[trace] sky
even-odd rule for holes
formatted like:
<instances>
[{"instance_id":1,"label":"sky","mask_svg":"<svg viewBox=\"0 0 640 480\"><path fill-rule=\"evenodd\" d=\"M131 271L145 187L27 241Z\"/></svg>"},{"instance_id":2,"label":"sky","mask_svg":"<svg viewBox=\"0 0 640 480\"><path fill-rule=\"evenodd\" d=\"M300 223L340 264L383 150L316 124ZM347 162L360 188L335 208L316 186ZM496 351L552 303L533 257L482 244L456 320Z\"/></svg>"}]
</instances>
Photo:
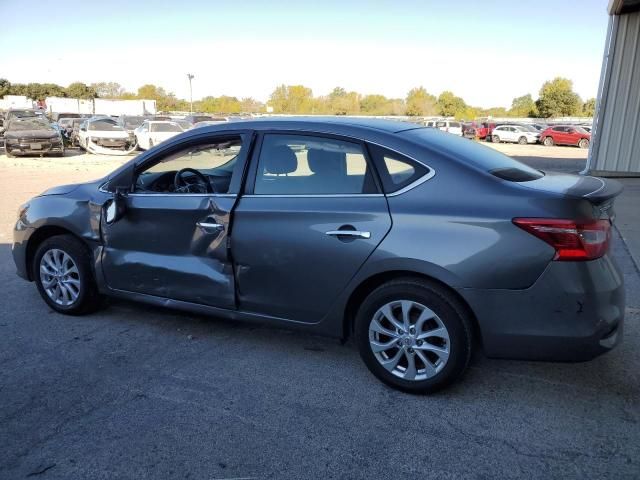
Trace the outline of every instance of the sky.
<instances>
[{"instance_id":1,"label":"sky","mask_svg":"<svg viewBox=\"0 0 640 480\"><path fill-rule=\"evenodd\" d=\"M302 84L312 89L315 95L326 95L336 86L361 93L403 98L412 87L422 86L435 95L449 89L469 104L480 107L509 106L513 98L529 93L536 99L542 83L559 75L573 80L575 91L585 99L596 95L608 20L605 0L540 0L532 1L474 0L319 1L191 0L169 1L82 0L46 1L0 0L0 76L14 83L51 82L65 86L74 81L88 82L115 81L134 93L142 84L153 83L188 100L189 92L187 73L193 73L193 98L226 95L266 100L278 84Z\"/></svg>"}]
</instances>

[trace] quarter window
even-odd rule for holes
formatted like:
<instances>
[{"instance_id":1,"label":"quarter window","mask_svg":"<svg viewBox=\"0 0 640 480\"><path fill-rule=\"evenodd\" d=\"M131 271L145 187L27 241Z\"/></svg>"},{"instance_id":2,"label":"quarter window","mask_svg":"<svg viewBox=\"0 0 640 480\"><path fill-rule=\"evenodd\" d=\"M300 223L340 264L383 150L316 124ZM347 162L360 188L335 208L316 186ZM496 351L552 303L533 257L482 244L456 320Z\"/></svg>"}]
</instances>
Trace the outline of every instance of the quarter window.
<instances>
[{"instance_id":1,"label":"quarter window","mask_svg":"<svg viewBox=\"0 0 640 480\"><path fill-rule=\"evenodd\" d=\"M313 136L265 134L259 157L254 194L295 195L354 194L366 194L377 193L377 188L373 174L360 144L334 139Z\"/></svg>"},{"instance_id":2,"label":"quarter window","mask_svg":"<svg viewBox=\"0 0 640 480\"><path fill-rule=\"evenodd\" d=\"M415 161L397 153L375 145L368 145L368 148L371 152L379 172L383 187L385 193L392 193L401 189L409 185L425 175L429 173L429 169L425 166Z\"/></svg>"}]
</instances>

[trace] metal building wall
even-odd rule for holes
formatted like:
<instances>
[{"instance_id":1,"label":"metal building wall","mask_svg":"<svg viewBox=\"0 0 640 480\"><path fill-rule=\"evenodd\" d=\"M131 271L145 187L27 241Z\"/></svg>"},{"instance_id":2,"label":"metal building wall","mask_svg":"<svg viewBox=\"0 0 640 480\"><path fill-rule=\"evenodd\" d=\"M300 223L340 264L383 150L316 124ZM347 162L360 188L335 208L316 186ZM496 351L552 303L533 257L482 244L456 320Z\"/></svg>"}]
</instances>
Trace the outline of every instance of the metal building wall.
<instances>
[{"instance_id":1,"label":"metal building wall","mask_svg":"<svg viewBox=\"0 0 640 480\"><path fill-rule=\"evenodd\" d=\"M594 135L587 168L589 174L612 176L640 176L640 12L611 16L600 87L596 117L594 124Z\"/></svg>"}]
</instances>

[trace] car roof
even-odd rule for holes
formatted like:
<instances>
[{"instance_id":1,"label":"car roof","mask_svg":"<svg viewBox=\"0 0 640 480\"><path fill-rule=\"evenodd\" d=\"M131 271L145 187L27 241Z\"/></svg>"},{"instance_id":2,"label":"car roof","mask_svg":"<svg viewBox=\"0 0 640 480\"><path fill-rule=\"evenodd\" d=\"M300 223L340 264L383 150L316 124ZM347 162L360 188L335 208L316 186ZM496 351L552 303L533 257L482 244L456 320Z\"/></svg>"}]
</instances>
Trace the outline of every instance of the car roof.
<instances>
[{"instance_id":1,"label":"car roof","mask_svg":"<svg viewBox=\"0 0 640 480\"><path fill-rule=\"evenodd\" d=\"M309 130L328 130L335 131L344 126L350 130L374 133L395 133L418 128L424 128L422 125L401 121L354 117L268 117L222 123L201 128L215 130L235 130L244 128L260 130L276 129Z\"/></svg>"}]
</instances>

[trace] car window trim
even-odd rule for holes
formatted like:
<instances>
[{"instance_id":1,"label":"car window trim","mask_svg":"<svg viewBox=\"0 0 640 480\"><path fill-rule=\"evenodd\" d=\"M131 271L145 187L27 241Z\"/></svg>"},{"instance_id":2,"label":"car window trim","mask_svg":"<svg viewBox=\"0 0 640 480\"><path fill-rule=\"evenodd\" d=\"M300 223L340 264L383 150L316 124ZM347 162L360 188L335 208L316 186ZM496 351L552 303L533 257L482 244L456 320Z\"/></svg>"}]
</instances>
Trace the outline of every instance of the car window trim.
<instances>
[{"instance_id":1,"label":"car window trim","mask_svg":"<svg viewBox=\"0 0 640 480\"><path fill-rule=\"evenodd\" d=\"M246 179L242 197L287 198L339 198L343 197L347 198L358 197L379 197L384 196L382 185L375 163L371 157L366 147L366 140L357 137L313 130L291 130L270 129L258 131L258 137L255 142L252 154L249 160L249 170ZM361 147L365 161L372 172L377 191L377 193L373 193L365 194L361 193L341 194L255 194L255 185L257 178L257 171L264 138L264 136L270 134L308 136L312 136L342 141L349 143L356 143Z\"/></svg>"}]
</instances>

